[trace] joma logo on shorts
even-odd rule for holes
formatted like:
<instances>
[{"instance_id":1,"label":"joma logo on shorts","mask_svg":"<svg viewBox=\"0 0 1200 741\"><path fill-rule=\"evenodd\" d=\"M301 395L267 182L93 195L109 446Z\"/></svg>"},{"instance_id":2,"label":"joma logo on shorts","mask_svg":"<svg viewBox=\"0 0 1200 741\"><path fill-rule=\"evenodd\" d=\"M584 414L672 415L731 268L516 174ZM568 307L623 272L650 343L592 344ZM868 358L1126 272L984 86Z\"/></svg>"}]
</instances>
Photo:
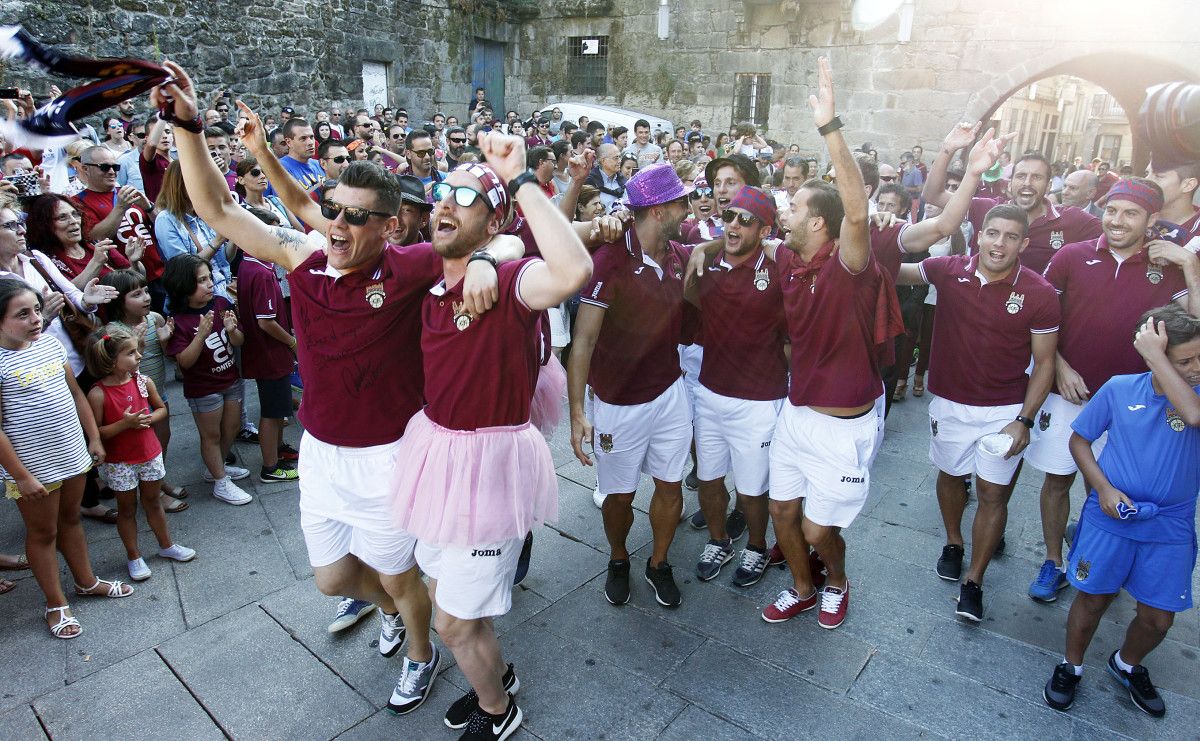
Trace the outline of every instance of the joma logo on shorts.
<instances>
[{"instance_id":1,"label":"joma logo on shorts","mask_svg":"<svg viewBox=\"0 0 1200 741\"><path fill-rule=\"evenodd\" d=\"M769 448L771 444L771 441L767 441L762 443L761 442L760 449L766 448Z\"/></svg>"},{"instance_id":2,"label":"joma logo on shorts","mask_svg":"<svg viewBox=\"0 0 1200 741\"><path fill-rule=\"evenodd\" d=\"M864 483L866 477L842 476L841 479L841 483Z\"/></svg>"},{"instance_id":3,"label":"joma logo on shorts","mask_svg":"<svg viewBox=\"0 0 1200 741\"><path fill-rule=\"evenodd\" d=\"M471 555L473 557L497 557L501 555L501 549L473 549Z\"/></svg>"}]
</instances>

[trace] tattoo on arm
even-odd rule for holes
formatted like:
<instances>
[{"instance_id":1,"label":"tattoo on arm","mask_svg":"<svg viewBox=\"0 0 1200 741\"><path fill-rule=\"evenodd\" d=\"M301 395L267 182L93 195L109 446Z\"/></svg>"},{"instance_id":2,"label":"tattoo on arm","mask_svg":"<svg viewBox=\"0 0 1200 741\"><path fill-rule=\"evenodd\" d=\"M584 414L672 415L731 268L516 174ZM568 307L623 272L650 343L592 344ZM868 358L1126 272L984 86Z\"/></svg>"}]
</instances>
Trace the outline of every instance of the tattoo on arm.
<instances>
[{"instance_id":1,"label":"tattoo on arm","mask_svg":"<svg viewBox=\"0 0 1200 741\"><path fill-rule=\"evenodd\" d=\"M303 234L294 230L281 227L273 227L271 230L278 239L280 247L291 252L299 252L306 241Z\"/></svg>"}]
</instances>

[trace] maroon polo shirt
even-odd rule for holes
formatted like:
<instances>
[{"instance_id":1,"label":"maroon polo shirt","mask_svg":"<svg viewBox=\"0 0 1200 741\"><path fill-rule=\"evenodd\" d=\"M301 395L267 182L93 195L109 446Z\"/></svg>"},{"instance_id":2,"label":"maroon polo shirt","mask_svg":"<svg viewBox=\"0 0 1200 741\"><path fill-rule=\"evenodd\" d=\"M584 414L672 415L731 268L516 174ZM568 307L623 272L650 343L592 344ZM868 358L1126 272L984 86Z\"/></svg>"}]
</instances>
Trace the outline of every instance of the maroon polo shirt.
<instances>
[{"instance_id":1,"label":"maroon polo shirt","mask_svg":"<svg viewBox=\"0 0 1200 741\"><path fill-rule=\"evenodd\" d=\"M699 280L700 313L705 331L705 346L699 382L713 392L728 397L753 400L777 400L787 395L787 360L782 348L787 339L782 297L782 283L777 265L758 247L757 253L739 265L731 266L721 252Z\"/></svg>"},{"instance_id":2,"label":"maroon polo shirt","mask_svg":"<svg viewBox=\"0 0 1200 741\"><path fill-rule=\"evenodd\" d=\"M397 441L402 435L410 418L422 406L423 374L420 347L420 310L423 296L442 274L442 262L428 243L401 247L387 244L377 264L342 275L328 267L326 253L319 249L289 274L292 316L298 341L297 356L306 391L298 415L306 431L327 444L363 448ZM309 238L322 240L326 237L314 232Z\"/></svg>"},{"instance_id":3,"label":"maroon polo shirt","mask_svg":"<svg viewBox=\"0 0 1200 741\"><path fill-rule=\"evenodd\" d=\"M1046 207L1045 213L1029 225L1029 244L1020 256L1020 263L1040 275L1044 272L1053 254L1067 244L1095 239L1102 234L1101 220L1076 207L1056 205L1047 198L1044 202ZM972 199L968 216L974 230L970 245L971 254L978 254L978 239L986 213L1001 202L992 199L976 197Z\"/></svg>"},{"instance_id":4,"label":"maroon polo shirt","mask_svg":"<svg viewBox=\"0 0 1200 741\"><path fill-rule=\"evenodd\" d=\"M1145 248L1119 263L1102 235L1096 240L1067 245L1054 256L1044 276L1059 294L1062 317L1058 351L1070 366L1079 373L1090 392L1094 393L1114 375L1144 372L1146 366L1131 340L1144 311L1167 304L1189 294L1182 270L1173 264L1148 272L1149 265Z\"/></svg>"},{"instance_id":5,"label":"maroon polo shirt","mask_svg":"<svg viewBox=\"0 0 1200 741\"><path fill-rule=\"evenodd\" d=\"M875 350L874 334L880 283L885 279L873 256L861 272L853 274L843 265L832 241L822 247L811 263L804 263L797 253L785 247L777 249L776 260L781 277L787 327L792 346L790 370L789 402L798 406L857 407L871 403L884 392Z\"/></svg>"},{"instance_id":6,"label":"maroon polo shirt","mask_svg":"<svg viewBox=\"0 0 1200 741\"><path fill-rule=\"evenodd\" d=\"M869 230L871 248L879 267L887 273L894 282L898 275L904 252L901 246L901 235L912 224L902 221L883 229L877 228L873 222Z\"/></svg>"},{"instance_id":7,"label":"maroon polo shirt","mask_svg":"<svg viewBox=\"0 0 1200 741\"><path fill-rule=\"evenodd\" d=\"M222 392L236 382L239 376L235 361L233 349L223 325L223 313L233 308L227 300L217 296L203 308L195 309L186 306L172 313L175 329L164 351L167 356L176 356L190 345L197 334L201 315L213 311L213 325L196 361L191 367L182 370L184 398L197 398Z\"/></svg>"},{"instance_id":8,"label":"maroon polo shirt","mask_svg":"<svg viewBox=\"0 0 1200 741\"><path fill-rule=\"evenodd\" d=\"M259 319L274 319L285 331L290 331L291 325L290 318L284 306L282 291L272 263L264 262L246 254L241 262L238 274L238 301L237 308L241 328L245 338L242 354L242 376L249 379L277 379L290 375L293 369L294 356L287 346L261 329L258 323Z\"/></svg>"},{"instance_id":9,"label":"maroon polo shirt","mask_svg":"<svg viewBox=\"0 0 1200 741\"><path fill-rule=\"evenodd\" d=\"M536 259L525 259L500 265L497 270L499 302L482 316L472 318L463 311L462 280L450 288L439 282L424 297L421 312L421 346L424 363L426 414L433 423L449 429L467 430L524 424L529 421L531 401L539 370L540 330L541 311L533 311L523 303L518 293L519 277Z\"/></svg>"},{"instance_id":10,"label":"maroon polo shirt","mask_svg":"<svg viewBox=\"0 0 1200 741\"><path fill-rule=\"evenodd\" d=\"M594 255L592 278L581 293L581 301L605 309L603 323L592 354L588 382L601 400L613 405L632 405L650 402L662 394L681 375L678 353L683 321L683 274L689 254L685 246L669 241L663 265L657 266L643 253L634 230L630 228L622 241L603 245Z\"/></svg>"},{"instance_id":11,"label":"maroon polo shirt","mask_svg":"<svg viewBox=\"0 0 1200 741\"><path fill-rule=\"evenodd\" d=\"M977 270L978 256L928 257L919 264L922 277L937 288L939 306L945 309L935 314L932 340L929 387L932 393L958 403L975 406L997 406L1023 403L1029 378L1026 374L1032 352L1032 335L1057 332L1060 322L1059 304L1053 287L1037 273L1019 264L1009 277L985 284Z\"/></svg>"}]
</instances>

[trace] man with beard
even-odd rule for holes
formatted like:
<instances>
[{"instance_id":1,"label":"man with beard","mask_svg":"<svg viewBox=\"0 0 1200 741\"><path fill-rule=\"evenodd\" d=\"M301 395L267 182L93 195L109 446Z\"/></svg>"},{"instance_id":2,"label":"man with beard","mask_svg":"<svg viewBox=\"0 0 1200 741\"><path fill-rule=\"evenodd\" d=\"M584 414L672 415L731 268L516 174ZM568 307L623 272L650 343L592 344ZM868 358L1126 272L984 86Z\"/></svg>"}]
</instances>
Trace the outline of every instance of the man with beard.
<instances>
[{"instance_id":1,"label":"man with beard","mask_svg":"<svg viewBox=\"0 0 1200 741\"><path fill-rule=\"evenodd\" d=\"M1053 389L1035 418L1041 435L1030 446L1025 459L1046 474L1039 496L1046 557L1027 594L1036 601L1052 603L1067 584L1063 554L1063 540L1070 509L1069 491L1078 470L1069 445L1074 421L1086 408L1093 393L1114 376L1141 372L1145 365L1128 338L1144 312L1176 300L1194 315L1200 314L1200 258L1173 242L1148 240L1146 234L1164 209L1162 190L1150 179L1132 178L1114 184L1104 202L1103 233L1099 238L1066 246L1053 256L1045 275L1058 292L1062 310L1062 326ZM1094 450L1098 455L1105 441L1099 441Z\"/></svg>"},{"instance_id":2,"label":"man with beard","mask_svg":"<svg viewBox=\"0 0 1200 741\"><path fill-rule=\"evenodd\" d=\"M684 311L682 272L689 253L679 242L679 225L687 213L687 191L670 164L658 163L640 170L629 182L626 204L635 216L623 239L605 244L595 253L593 278L581 294L568 366L572 445L576 456L585 466L594 463L583 447L591 442L596 461L604 527L611 551L604 593L611 605L624 605L630 598L630 556L626 543L634 516L632 504L640 475L647 472L655 482L649 512L654 544L644 572L660 605L676 608L681 600L667 557L682 506L682 480L692 437L692 415L680 368L678 349ZM584 414L585 383L594 395L593 423Z\"/></svg>"},{"instance_id":3,"label":"man with beard","mask_svg":"<svg viewBox=\"0 0 1200 741\"><path fill-rule=\"evenodd\" d=\"M451 705L444 718L447 727L468 729L462 738L474 741L505 739L517 730L523 715L510 693L520 686L512 666L503 662L492 621L508 612L522 542L531 529L557 517L557 485L551 452L540 431L530 423L531 405L540 368L541 320L544 310L563 302L589 278L592 262L570 224L537 186L536 178L527 168L522 139L493 132L480 141L481 152L494 165L463 164L434 186L433 247L442 258L443 278L425 296L421 315L426 407L415 415L401 444L395 506L396 525L417 537L416 559L429 578L429 592L438 609L435 628L470 684L471 691ZM472 261L496 261L481 251L507 220L513 199L518 203L543 257L520 260L497 267L498 293L495 308L481 316L465 308L462 288L465 271Z\"/></svg>"},{"instance_id":4,"label":"man with beard","mask_svg":"<svg viewBox=\"0 0 1200 741\"><path fill-rule=\"evenodd\" d=\"M152 92L154 105L170 105L181 124L178 145L183 176L198 216L252 256L281 265L288 271L298 364L307 386L298 417L306 430L301 443L301 522L317 587L326 595L342 595L381 606L380 653L394 656L408 637L408 657L388 705L396 713L411 712L428 696L438 667L428 632L431 606L414 559L415 539L392 525L390 481L400 440L410 417L421 408L424 390L419 340L421 299L442 274L442 263L428 244L402 248L387 243L384 235L396 229L401 197L396 179L373 163L349 165L322 205L315 204L269 150L260 118L242 103L243 141L270 178L280 183L284 205L315 230L306 236L288 229L267 226L236 204L198 136L186 129L197 116L193 86L187 74L172 62L165 63L176 82ZM483 263L467 271L464 307L478 315L490 308L496 284L494 267ZM522 253L518 240L493 247L511 259Z\"/></svg>"},{"instance_id":5,"label":"man with beard","mask_svg":"<svg viewBox=\"0 0 1200 741\"><path fill-rule=\"evenodd\" d=\"M743 186L762 187L757 168L749 158L739 154L730 155L713 160L707 164L704 171L705 180L710 189L710 194L715 200L715 207L706 227L698 220L684 235L684 243L695 244L720 237L723 233L723 224L719 218ZM709 236L703 236L706 230Z\"/></svg>"},{"instance_id":6,"label":"man with beard","mask_svg":"<svg viewBox=\"0 0 1200 741\"><path fill-rule=\"evenodd\" d=\"M456 126L447 128L445 135L448 149L446 155L447 165L451 170L457 167L459 158L467 148L467 136L464 128Z\"/></svg>"},{"instance_id":7,"label":"man with beard","mask_svg":"<svg viewBox=\"0 0 1200 741\"><path fill-rule=\"evenodd\" d=\"M1098 238L1102 232L1100 221L1081 209L1056 205L1047 198L1052 176L1052 165L1041 154L1025 154L1014 163L1009 188L1010 201L1025 211L1029 225L1029 247L1020 255L1022 264L1039 274L1044 271L1054 253L1066 244ZM955 152L970 145L979 130L979 124L960 123L949 133L929 170L929 176L921 193L925 201L944 208L950 196L945 190L947 169ZM975 197L967 215L975 231L969 246L971 253L978 252L978 238L984 215L999 202L993 199Z\"/></svg>"}]
</instances>

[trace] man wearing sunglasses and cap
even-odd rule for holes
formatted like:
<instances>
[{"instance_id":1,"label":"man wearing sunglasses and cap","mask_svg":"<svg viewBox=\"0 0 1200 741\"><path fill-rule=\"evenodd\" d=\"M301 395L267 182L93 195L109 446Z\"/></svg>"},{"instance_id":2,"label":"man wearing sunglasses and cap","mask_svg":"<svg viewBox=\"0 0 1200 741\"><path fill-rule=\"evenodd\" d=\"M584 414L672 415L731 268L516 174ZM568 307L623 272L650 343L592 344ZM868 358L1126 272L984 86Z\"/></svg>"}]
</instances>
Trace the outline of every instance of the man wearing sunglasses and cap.
<instances>
[{"instance_id":1,"label":"man wearing sunglasses and cap","mask_svg":"<svg viewBox=\"0 0 1200 741\"><path fill-rule=\"evenodd\" d=\"M401 190L401 204L398 212L399 226L388 238L389 243L405 246L428 241L430 215L434 205L427 200L425 187L419 179L411 175L398 175L397 179Z\"/></svg>"},{"instance_id":2,"label":"man wearing sunglasses and cap","mask_svg":"<svg viewBox=\"0 0 1200 741\"><path fill-rule=\"evenodd\" d=\"M648 473L655 482L649 511L654 543L645 567L645 577L660 605L676 608L681 598L667 558L682 506L682 481L692 438L692 415L680 368L678 345L685 320L682 274L690 253L679 241L679 225L688 212L687 191L670 164L658 163L643 168L627 183L626 204L635 217L621 239L602 245L595 255L592 279L582 292L568 364L572 447L584 466L594 463L583 447L591 442L603 504L601 510L611 552L604 595L612 605L624 605L630 598L630 556L626 541L634 518L632 503L641 474ZM594 393L593 423L584 413L585 383Z\"/></svg>"},{"instance_id":3,"label":"man wearing sunglasses and cap","mask_svg":"<svg viewBox=\"0 0 1200 741\"><path fill-rule=\"evenodd\" d=\"M732 473L740 509L747 521L749 538L732 583L746 588L760 581L768 563L766 542L769 457L775 422L787 394L786 324L784 318L780 276L774 261L766 256L761 243L776 224L776 209L773 197L755 186L743 186L720 217L724 222L724 246L699 277L689 271L684 296L700 309L706 344L695 389L694 420L700 504L711 534L697 564L697 577L708 582L734 557L733 543L724 525L729 498L724 477Z\"/></svg>"},{"instance_id":4,"label":"man wearing sunglasses and cap","mask_svg":"<svg viewBox=\"0 0 1200 741\"><path fill-rule=\"evenodd\" d=\"M429 639L430 601L414 560L415 539L392 525L390 480L396 465L396 452L409 419L421 408L425 394L420 346L421 299L443 274L442 261L428 244L401 248L387 243L385 236L396 229L402 197L397 179L375 164L360 162L349 165L322 205L315 204L270 151L260 118L243 103L243 141L270 178L279 183L283 203L315 231L308 235L264 224L236 204L200 138L193 84L183 69L167 61L175 82L151 92L153 105L171 106L177 124L181 170L198 215L253 256L283 266L289 273L299 367L306 384L299 417L306 431L301 443L301 522L317 586L324 594L368 601L381 607L380 653L393 656L408 638L407 659L388 704L395 713L411 712L425 700L436 676L437 658ZM478 317L495 302L496 269L484 259L466 269L463 307ZM520 240L510 239L490 247L507 260L521 256Z\"/></svg>"}]
</instances>

